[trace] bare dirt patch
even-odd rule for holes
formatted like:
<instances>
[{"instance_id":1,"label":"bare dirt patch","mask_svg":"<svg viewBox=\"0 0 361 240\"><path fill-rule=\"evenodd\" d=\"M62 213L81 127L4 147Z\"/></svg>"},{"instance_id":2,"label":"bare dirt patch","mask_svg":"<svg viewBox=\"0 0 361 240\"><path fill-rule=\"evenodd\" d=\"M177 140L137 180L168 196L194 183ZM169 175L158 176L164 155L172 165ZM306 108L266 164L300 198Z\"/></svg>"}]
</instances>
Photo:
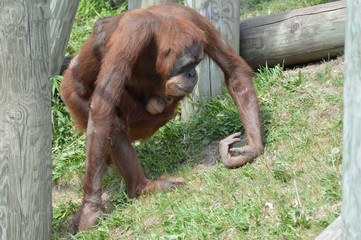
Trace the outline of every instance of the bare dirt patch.
<instances>
[{"instance_id":1,"label":"bare dirt patch","mask_svg":"<svg viewBox=\"0 0 361 240\"><path fill-rule=\"evenodd\" d=\"M287 69L283 72L285 77L297 75L300 70L301 70L303 74L307 74L310 75L314 74L318 72L324 68L323 62L314 62L310 63L305 66L298 66L293 68ZM336 75L343 72L344 70L344 59L341 57L337 57L339 58L332 59L327 62L331 65L333 70L333 74Z\"/></svg>"}]
</instances>

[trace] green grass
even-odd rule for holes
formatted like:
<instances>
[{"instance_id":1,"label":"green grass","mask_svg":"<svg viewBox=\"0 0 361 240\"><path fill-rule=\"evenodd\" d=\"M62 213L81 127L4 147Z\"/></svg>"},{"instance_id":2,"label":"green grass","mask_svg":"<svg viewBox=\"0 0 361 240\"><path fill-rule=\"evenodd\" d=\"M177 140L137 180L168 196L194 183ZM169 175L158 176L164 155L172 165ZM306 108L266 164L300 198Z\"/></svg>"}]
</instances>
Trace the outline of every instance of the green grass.
<instances>
[{"instance_id":1,"label":"green grass","mask_svg":"<svg viewBox=\"0 0 361 240\"><path fill-rule=\"evenodd\" d=\"M339 69L339 61L324 62L313 69L301 68L296 70L286 71L279 66L272 68L265 67L255 73L254 81L260 100L265 147L265 153L252 163L238 169L229 170L219 162L217 146L218 140L236 131L243 131L234 103L228 94L201 104L201 111L193 114L187 122L177 118L170 122L147 141L134 143L143 166L149 177L155 178L165 174L184 177L187 185L172 192L149 195L134 199L128 198L125 192L125 186L118 173L110 167L106 172L103 183L103 187L107 197L103 204L104 218L89 231L80 233L70 237L71 227L71 216L78 208L81 202L81 180L84 170L85 135L75 132L59 98L57 88L60 78L53 79L53 178L54 185L53 204L53 239L247 239L313 239L330 223L339 215L341 198L342 116L342 96L343 74ZM93 4L93 10L86 8L80 8L76 24L80 27L75 31L82 32L80 25L90 29L92 19L105 7L92 1L81 1L81 5ZM253 7L264 8L275 1L251 1ZM311 5L317 1L278 1L282 5L300 2ZM210 155L216 160L211 165L202 163ZM73 32L73 39L78 39L80 47L83 36ZM115 12L106 4L106 9L102 14Z\"/></svg>"},{"instance_id":2,"label":"green grass","mask_svg":"<svg viewBox=\"0 0 361 240\"><path fill-rule=\"evenodd\" d=\"M67 54L73 54L78 52L83 43L91 33L93 29L94 24L96 20L105 17L118 14L122 12L126 9L127 5L125 4L117 9L113 9L110 4L104 0L81 0L79 4L77 14L74 23L73 28L68 45L67 50Z\"/></svg>"},{"instance_id":3,"label":"green grass","mask_svg":"<svg viewBox=\"0 0 361 240\"><path fill-rule=\"evenodd\" d=\"M292 0L241 0L241 19L270 14L296 9L312 6L320 4L327 3L329 0L298 0L300 1Z\"/></svg>"},{"instance_id":4,"label":"green grass","mask_svg":"<svg viewBox=\"0 0 361 240\"><path fill-rule=\"evenodd\" d=\"M189 122L175 120L166 125L150 141L137 143L136 148L146 172L152 177L157 177L165 173L186 178L186 186L173 192L144 196L137 199L128 199L124 191L125 187L114 170L107 173L104 182L104 187L111 198L105 202L104 219L91 231L78 234L75 239L106 239L110 238L141 239L279 239L313 239L340 213L341 189L342 114L342 87L336 79L341 75L332 76L333 66L329 63L324 63L316 73L311 75L300 70L292 75L278 67L261 69L256 75L254 79L260 98L266 147L265 153L253 163L234 170L227 169L217 160L214 166L201 165L202 157L200 152L209 142L239 130L239 122L235 107L227 94L204 104L201 112L192 117ZM83 167L84 139L82 136L78 141L54 154L54 176L59 176L57 186L74 186L65 190L77 192L76 198L70 201L66 198L54 199L54 219L55 235L69 231L70 217L80 203L80 178ZM58 166L64 166L63 172L57 174ZM330 76L327 81L319 76Z\"/></svg>"}]
</instances>

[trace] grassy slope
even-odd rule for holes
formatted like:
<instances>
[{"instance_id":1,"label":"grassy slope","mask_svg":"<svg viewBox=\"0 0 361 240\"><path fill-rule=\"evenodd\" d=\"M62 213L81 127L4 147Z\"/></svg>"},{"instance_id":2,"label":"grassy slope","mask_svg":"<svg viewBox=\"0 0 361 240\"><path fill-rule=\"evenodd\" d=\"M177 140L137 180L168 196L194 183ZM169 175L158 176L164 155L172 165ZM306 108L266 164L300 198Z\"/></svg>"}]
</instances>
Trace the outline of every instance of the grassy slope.
<instances>
[{"instance_id":1,"label":"grassy slope","mask_svg":"<svg viewBox=\"0 0 361 240\"><path fill-rule=\"evenodd\" d=\"M179 120L172 121L163 128L149 141L136 143L136 147L148 176L157 177L165 173L184 177L187 184L181 189L168 193L144 196L137 199L128 199L124 191L124 185L119 179L116 171L109 169L105 177L104 186L106 190L104 196L104 219L91 231L76 235L75 239L292 239L313 239L339 214L341 198L342 107L342 94L343 74L340 68L343 62L341 58L336 61L326 62L318 66L288 71L284 71L279 67L259 70L254 79L259 94L263 120L263 128L266 145L265 153L253 163L239 169L229 170L219 163L217 152L217 145L212 142L240 129L236 108L227 94L204 104L201 112L194 115L189 122L185 123ZM54 206L53 226L54 238L63 238L71 229L71 216L80 204L81 190L80 178L84 169L84 136L74 133L60 103L54 100L55 109L53 154ZM260 14L277 7L271 7L278 2L282 5L278 10L285 10L283 6L297 7L299 3L310 5L321 1L251 1L248 8ZM93 16L102 11L95 4L93 10L81 16ZM89 26L88 21L80 24L79 18L76 26ZM212 158L211 164L204 163L205 158ZM111 10L104 8L104 15ZM92 0L85 3L92 4Z\"/></svg>"}]
</instances>

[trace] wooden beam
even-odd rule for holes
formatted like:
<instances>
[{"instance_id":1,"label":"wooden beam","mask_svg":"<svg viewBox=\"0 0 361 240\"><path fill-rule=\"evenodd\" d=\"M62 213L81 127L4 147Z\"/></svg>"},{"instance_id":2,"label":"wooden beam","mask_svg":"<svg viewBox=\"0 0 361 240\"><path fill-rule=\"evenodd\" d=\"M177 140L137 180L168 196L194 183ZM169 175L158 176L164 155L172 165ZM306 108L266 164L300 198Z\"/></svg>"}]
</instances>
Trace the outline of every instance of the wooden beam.
<instances>
[{"instance_id":1,"label":"wooden beam","mask_svg":"<svg viewBox=\"0 0 361 240\"><path fill-rule=\"evenodd\" d=\"M185 0L185 5L190 7L198 11L205 17L209 19L230 45L234 48L236 52L239 52L239 35L240 1L238 0L192 0ZM201 101L206 100L211 97L214 97L220 94L223 94L223 87L225 86L224 79L224 74L214 61L213 61L207 57L197 66L198 78L198 83L190 97L183 101L181 114L183 118L187 118L188 114L195 108L197 108L197 101Z\"/></svg>"},{"instance_id":2,"label":"wooden beam","mask_svg":"<svg viewBox=\"0 0 361 240\"><path fill-rule=\"evenodd\" d=\"M345 32L346 8L346 0L334 2L301 9L294 10L263 16L242 20L240 23L240 54L254 69L260 65L264 66L267 61L268 67L278 64L293 65L322 59L334 56L343 52Z\"/></svg>"},{"instance_id":3,"label":"wooden beam","mask_svg":"<svg viewBox=\"0 0 361 240\"><path fill-rule=\"evenodd\" d=\"M344 111L343 150L343 166L342 189L342 220L343 224L342 239L346 240L351 239L361 239L361 149L361 116L360 112L361 98L361 34L360 28L361 24L361 0L347 0L347 17L345 47L345 65L344 98Z\"/></svg>"},{"instance_id":4,"label":"wooden beam","mask_svg":"<svg viewBox=\"0 0 361 240\"><path fill-rule=\"evenodd\" d=\"M73 24L76 14L78 6L80 0L65 1L63 0L51 0L50 8L51 8L50 34L51 42L51 75L53 76L59 74L61 69L64 57L68 43L72 29Z\"/></svg>"},{"instance_id":5,"label":"wooden beam","mask_svg":"<svg viewBox=\"0 0 361 240\"><path fill-rule=\"evenodd\" d=\"M51 201L52 197L51 142L51 89L49 60L50 56L49 26L50 18L50 8L49 1L39 0L13 0L1 2L0 33L0 239L18 240L33 239L51 239L52 208Z\"/></svg>"},{"instance_id":6,"label":"wooden beam","mask_svg":"<svg viewBox=\"0 0 361 240\"><path fill-rule=\"evenodd\" d=\"M341 216L340 216L326 228L315 240L341 240L342 223Z\"/></svg>"}]
</instances>

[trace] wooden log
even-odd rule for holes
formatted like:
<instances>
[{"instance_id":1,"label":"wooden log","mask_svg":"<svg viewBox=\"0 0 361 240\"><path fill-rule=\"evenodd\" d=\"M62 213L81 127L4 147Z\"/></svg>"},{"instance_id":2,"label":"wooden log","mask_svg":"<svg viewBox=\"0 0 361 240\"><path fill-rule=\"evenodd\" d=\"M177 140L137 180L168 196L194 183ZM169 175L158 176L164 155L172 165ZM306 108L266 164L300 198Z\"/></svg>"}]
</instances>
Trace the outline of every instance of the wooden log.
<instances>
[{"instance_id":1,"label":"wooden log","mask_svg":"<svg viewBox=\"0 0 361 240\"><path fill-rule=\"evenodd\" d=\"M210 20L216 28L237 52L239 52L239 34L240 2L239 0L194 0L185 0L185 5L193 8L198 11L202 15ZM206 57L197 67L198 77L198 83L195 89L189 98L183 102L181 114L183 118L187 118L190 111L197 107L196 102L206 100L210 97L215 97L215 96L223 93L223 87L225 86L224 79L224 75L221 69L217 66L215 62Z\"/></svg>"},{"instance_id":2,"label":"wooden log","mask_svg":"<svg viewBox=\"0 0 361 240\"><path fill-rule=\"evenodd\" d=\"M63 0L51 0L50 8L51 8L50 34L51 42L51 76L58 75L62 66L63 60L66 50L69 39L72 29L73 24L76 14L78 6L80 0L65 1Z\"/></svg>"},{"instance_id":3,"label":"wooden log","mask_svg":"<svg viewBox=\"0 0 361 240\"><path fill-rule=\"evenodd\" d=\"M51 143L51 94L50 69L50 45L49 36L50 8L49 1L39 0L12 0L1 2L0 25L0 239L16 240L35 239L51 239L52 206L51 201L52 196Z\"/></svg>"},{"instance_id":4,"label":"wooden log","mask_svg":"<svg viewBox=\"0 0 361 240\"><path fill-rule=\"evenodd\" d=\"M146 8L153 5L168 3L179 3L179 0L129 0L128 4L128 8L129 10L139 8Z\"/></svg>"},{"instance_id":5,"label":"wooden log","mask_svg":"<svg viewBox=\"0 0 361 240\"><path fill-rule=\"evenodd\" d=\"M263 16L242 20L240 23L240 54L254 69L267 63L269 67L278 64L293 65L322 59L335 56L343 52L345 32L346 8L346 0L334 2L301 9L294 10Z\"/></svg>"},{"instance_id":6,"label":"wooden log","mask_svg":"<svg viewBox=\"0 0 361 240\"><path fill-rule=\"evenodd\" d=\"M341 240L342 227L342 223L341 216L340 216L326 228L315 240Z\"/></svg>"},{"instance_id":7,"label":"wooden log","mask_svg":"<svg viewBox=\"0 0 361 240\"><path fill-rule=\"evenodd\" d=\"M360 112L361 98L361 34L360 28L361 24L361 0L347 0L347 19L345 45L345 67L344 98L344 105L343 158L342 196L342 239L361 239L361 149L361 116Z\"/></svg>"}]
</instances>

